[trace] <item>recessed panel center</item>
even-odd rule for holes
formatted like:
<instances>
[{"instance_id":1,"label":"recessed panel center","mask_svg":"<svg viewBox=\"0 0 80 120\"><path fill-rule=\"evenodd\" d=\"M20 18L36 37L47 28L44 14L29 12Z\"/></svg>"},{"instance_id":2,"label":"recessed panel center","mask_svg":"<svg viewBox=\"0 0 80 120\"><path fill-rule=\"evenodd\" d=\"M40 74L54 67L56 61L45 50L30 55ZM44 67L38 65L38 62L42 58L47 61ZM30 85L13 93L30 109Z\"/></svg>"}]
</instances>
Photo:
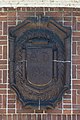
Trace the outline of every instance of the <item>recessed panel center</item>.
<instances>
[{"instance_id":1,"label":"recessed panel center","mask_svg":"<svg viewBox=\"0 0 80 120\"><path fill-rule=\"evenodd\" d=\"M28 48L27 51L27 79L29 83L37 86L44 86L48 84L49 84L52 79L52 48L40 48L34 47L36 48Z\"/></svg>"}]
</instances>

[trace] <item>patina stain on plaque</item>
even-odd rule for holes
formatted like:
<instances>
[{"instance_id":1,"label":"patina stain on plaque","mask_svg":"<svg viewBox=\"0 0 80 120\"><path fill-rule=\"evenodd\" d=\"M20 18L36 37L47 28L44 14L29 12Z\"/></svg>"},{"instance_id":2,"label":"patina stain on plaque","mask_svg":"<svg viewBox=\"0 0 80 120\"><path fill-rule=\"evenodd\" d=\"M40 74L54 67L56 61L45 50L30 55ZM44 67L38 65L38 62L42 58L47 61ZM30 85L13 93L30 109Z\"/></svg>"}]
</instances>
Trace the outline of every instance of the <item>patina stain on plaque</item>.
<instances>
[{"instance_id":1,"label":"patina stain on plaque","mask_svg":"<svg viewBox=\"0 0 80 120\"><path fill-rule=\"evenodd\" d=\"M16 91L18 97L24 106L32 106L41 109L49 107L52 108L55 106L58 101L60 101L64 92L70 88L70 76L71 70L70 72L71 60L71 44L70 40L71 34L71 29L67 27L63 27L52 18L47 17L43 17L35 18L37 17L33 18L29 18L24 21L20 24L15 27L9 29L9 35L10 51L10 55L9 53L10 59L10 84L12 88Z\"/></svg>"}]
</instances>

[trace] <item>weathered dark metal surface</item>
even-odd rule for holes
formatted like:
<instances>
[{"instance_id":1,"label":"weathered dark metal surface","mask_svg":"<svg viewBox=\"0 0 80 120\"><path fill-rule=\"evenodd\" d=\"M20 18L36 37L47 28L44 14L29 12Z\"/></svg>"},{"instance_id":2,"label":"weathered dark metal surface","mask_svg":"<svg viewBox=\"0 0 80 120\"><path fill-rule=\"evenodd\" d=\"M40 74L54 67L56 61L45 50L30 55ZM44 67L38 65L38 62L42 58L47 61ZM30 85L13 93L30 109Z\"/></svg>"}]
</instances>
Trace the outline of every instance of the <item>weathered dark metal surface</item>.
<instances>
[{"instance_id":1,"label":"weathered dark metal surface","mask_svg":"<svg viewBox=\"0 0 80 120\"><path fill-rule=\"evenodd\" d=\"M53 107L55 106L57 102L61 100L62 96L67 89L69 89L70 85L70 78L71 70L70 72L71 60L71 41L70 43L71 32L70 28L64 27L60 25L51 18L43 17L41 18L29 18L23 22L19 25L13 28L10 28L9 33L10 53L10 83L11 87L15 90L18 96L18 97L25 107L26 106L34 106L40 109L40 108Z\"/></svg>"}]
</instances>

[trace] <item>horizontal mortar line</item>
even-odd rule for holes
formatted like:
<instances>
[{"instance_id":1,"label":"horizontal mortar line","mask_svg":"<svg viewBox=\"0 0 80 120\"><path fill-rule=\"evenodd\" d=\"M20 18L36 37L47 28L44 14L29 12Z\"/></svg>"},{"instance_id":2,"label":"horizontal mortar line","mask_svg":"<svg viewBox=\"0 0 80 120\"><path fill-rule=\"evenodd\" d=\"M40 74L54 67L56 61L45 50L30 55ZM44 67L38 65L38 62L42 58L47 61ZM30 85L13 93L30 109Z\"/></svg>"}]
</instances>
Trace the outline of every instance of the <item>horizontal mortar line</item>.
<instances>
[{"instance_id":1,"label":"horizontal mortar line","mask_svg":"<svg viewBox=\"0 0 80 120\"><path fill-rule=\"evenodd\" d=\"M51 61L58 62L62 62L63 63L70 62L72 61L67 61L57 60L53 60Z\"/></svg>"},{"instance_id":2,"label":"horizontal mortar line","mask_svg":"<svg viewBox=\"0 0 80 120\"><path fill-rule=\"evenodd\" d=\"M71 100L71 98L63 98L63 102L65 100Z\"/></svg>"},{"instance_id":3,"label":"horizontal mortar line","mask_svg":"<svg viewBox=\"0 0 80 120\"><path fill-rule=\"evenodd\" d=\"M6 59L0 59L1 60L8 60ZM0 54L0 55L4 55L2 54Z\"/></svg>"},{"instance_id":4,"label":"horizontal mortar line","mask_svg":"<svg viewBox=\"0 0 80 120\"><path fill-rule=\"evenodd\" d=\"M63 100L63 105L71 105L71 103L64 103L64 102Z\"/></svg>"}]
</instances>

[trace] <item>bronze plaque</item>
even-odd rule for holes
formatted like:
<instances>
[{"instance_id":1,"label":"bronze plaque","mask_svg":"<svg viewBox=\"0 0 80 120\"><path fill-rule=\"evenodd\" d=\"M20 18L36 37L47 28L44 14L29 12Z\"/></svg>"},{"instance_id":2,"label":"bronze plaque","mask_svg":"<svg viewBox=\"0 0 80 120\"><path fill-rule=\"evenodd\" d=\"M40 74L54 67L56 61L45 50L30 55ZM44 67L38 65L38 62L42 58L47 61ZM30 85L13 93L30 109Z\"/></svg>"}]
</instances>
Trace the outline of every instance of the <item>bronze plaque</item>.
<instances>
[{"instance_id":1,"label":"bronze plaque","mask_svg":"<svg viewBox=\"0 0 80 120\"><path fill-rule=\"evenodd\" d=\"M70 72L71 64L71 43L70 39L71 35L71 29L60 25L60 24L54 21L53 18L43 17L41 18L29 18L17 26L13 28L10 28L9 32L10 54L10 80L10 84L12 88L16 91L18 97L24 106L32 106L41 109L49 107L52 108L55 106L58 101L60 101L64 92L70 88L70 76L71 70Z\"/></svg>"}]
</instances>

